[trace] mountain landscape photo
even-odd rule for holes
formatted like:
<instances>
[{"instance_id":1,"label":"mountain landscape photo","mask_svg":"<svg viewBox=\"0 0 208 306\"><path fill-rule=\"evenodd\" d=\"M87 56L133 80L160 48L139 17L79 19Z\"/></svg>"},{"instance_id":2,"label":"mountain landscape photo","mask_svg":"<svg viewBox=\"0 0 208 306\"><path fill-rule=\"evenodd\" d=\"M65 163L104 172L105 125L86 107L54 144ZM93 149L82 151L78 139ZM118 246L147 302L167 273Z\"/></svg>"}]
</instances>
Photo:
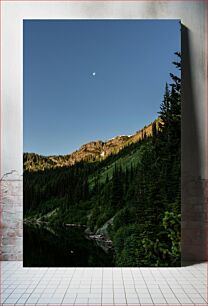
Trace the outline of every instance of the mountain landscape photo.
<instances>
[{"instance_id":1,"label":"mountain landscape photo","mask_svg":"<svg viewBox=\"0 0 208 306\"><path fill-rule=\"evenodd\" d=\"M25 267L136 267L181 266L180 244L181 208L181 87L180 25L178 21L108 21L28 21L24 22L24 113L23 200L24 228L23 243L23 263ZM168 33L176 36L169 45L165 39ZM162 44L158 50L153 49L157 45L156 32ZM95 39L101 39L101 45L95 43ZM145 44L143 52L138 56Z\"/></svg>"}]
</instances>

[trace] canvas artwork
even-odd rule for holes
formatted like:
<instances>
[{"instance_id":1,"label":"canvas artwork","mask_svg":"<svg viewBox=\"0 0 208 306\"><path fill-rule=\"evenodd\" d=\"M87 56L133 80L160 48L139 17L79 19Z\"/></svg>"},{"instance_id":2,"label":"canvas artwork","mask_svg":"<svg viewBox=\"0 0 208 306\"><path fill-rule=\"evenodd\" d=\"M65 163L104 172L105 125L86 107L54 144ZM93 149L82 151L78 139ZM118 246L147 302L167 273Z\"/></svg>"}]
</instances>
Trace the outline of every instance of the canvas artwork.
<instances>
[{"instance_id":1,"label":"canvas artwork","mask_svg":"<svg viewBox=\"0 0 208 306\"><path fill-rule=\"evenodd\" d=\"M180 266L181 168L181 85L180 20L24 20L24 57L24 114L23 193L24 210L23 239L23 266L28 267L111 267Z\"/></svg>"}]
</instances>

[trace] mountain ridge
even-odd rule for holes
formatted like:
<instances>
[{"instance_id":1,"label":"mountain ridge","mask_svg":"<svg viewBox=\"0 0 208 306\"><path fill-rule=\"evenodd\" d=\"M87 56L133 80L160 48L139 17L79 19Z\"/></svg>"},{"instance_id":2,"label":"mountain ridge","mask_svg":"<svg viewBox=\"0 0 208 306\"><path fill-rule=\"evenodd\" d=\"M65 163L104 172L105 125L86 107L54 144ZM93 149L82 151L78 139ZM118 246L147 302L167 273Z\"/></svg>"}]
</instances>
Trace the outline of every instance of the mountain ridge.
<instances>
[{"instance_id":1,"label":"mountain ridge","mask_svg":"<svg viewBox=\"0 0 208 306\"><path fill-rule=\"evenodd\" d=\"M160 121L159 117L152 122L148 125L139 130L133 135L122 135L116 136L106 141L99 140L91 141L82 145L79 149L75 151L70 154L62 155L55 155L45 156L40 154L34 153L29 153L25 152L23 156L24 162L24 170L32 171L36 171L62 167L68 167L82 161L89 162L99 161L104 159L113 154L116 154L124 148L130 144L135 143L144 138L152 135L153 124L158 130Z\"/></svg>"}]
</instances>

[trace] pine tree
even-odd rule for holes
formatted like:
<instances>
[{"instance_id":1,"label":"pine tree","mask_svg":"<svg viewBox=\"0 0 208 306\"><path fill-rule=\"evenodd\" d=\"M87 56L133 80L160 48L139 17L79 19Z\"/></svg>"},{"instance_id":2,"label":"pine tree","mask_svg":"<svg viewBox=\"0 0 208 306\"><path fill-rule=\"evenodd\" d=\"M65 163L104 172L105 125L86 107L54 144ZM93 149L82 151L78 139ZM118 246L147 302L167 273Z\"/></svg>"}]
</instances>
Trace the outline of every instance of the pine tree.
<instances>
[{"instance_id":1,"label":"pine tree","mask_svg":"<svg viewBox=\"0 0 208 306\"><path fill-rule=\"evenodd\" d=\"M115 164L115 168L112 179L112 189L111 202L111 206L115 209L121 208L123 203L123 193L122 176L122 172L121 168L117 169L117 167Z\"/></svg>"}]
</instances>

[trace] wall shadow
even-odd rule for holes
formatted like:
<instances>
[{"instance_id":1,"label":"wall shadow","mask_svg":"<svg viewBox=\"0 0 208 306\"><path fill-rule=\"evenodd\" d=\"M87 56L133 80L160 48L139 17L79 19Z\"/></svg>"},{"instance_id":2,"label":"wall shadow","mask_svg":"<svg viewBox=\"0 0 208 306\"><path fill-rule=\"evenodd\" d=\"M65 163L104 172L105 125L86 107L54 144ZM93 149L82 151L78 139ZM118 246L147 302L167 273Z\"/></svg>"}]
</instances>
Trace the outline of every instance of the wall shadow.
<instances>
[{"instance_id":1,"label":"wall shadow","mask_svg":"<svg viewBox=\"0 0 208 306\"><path fill-rule=\"evenodd\" d=\"M200 124L197 119L197 104L202 103L202 101L198 101L196 93L194 91L194 72L191 65L191 61L192 55L190 51L190 31L186 26L182 25L181 28L181 49L182 59L181 57L182 71L181 77L182 79L182 99L181 144L181 188L181 209L182 213L181 232L181 253L182 251L181 262L182 266L205 261L207 259L206 250L206 225L205 216L206 208L204 194L205 186L205 182L202 178L201 169L203 169L202 150L200 146L200 132L199 128Z\"/></svg>"}]
</instances>

